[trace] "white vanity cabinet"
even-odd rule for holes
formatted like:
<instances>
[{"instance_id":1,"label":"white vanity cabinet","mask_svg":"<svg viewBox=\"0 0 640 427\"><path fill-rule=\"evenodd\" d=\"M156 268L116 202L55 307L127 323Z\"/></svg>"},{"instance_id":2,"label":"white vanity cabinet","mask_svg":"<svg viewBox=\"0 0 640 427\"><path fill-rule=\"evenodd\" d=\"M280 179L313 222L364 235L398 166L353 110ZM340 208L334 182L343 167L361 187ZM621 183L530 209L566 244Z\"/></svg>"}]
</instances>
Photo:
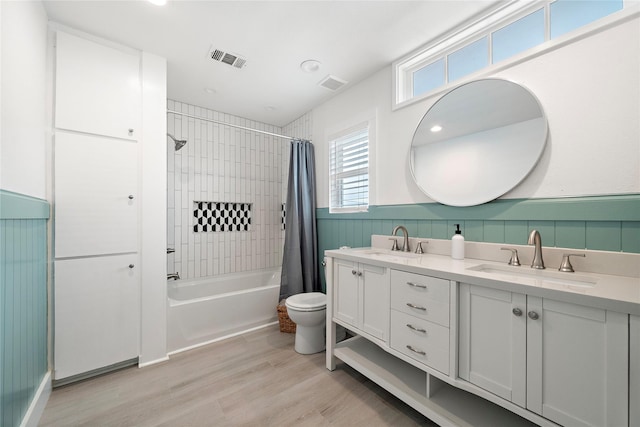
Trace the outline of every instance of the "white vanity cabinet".
<instances>
[{"instance_id":1,"label":"white vanity cabinet","mask_svg":"<svg viewBox=\"0 0 640 427\"><path fill-rule=\"evenodd\" d=\"M555 272L539 276L552 278L545 289L535 272L523 271L525 279L494 277L478 269L478 261L457 261L445 256L427 254L419 258L402 256L392 252L385 258L383 249L372 251L368 249L327 250L327 369L335 370L338 359L357 370L439 425L448 426L596 426L635 427L640 425L640 320L635 277L620 277L594 273L587 283L591 290L567 285L564 277ZM357 335L336 344L336 324L348 327Z\"/></svg>"},{"instance_id":2,"label":"white vanity cabinet","mask_svg":"<svg viewBox=\"0 0 640 427\"><path fill-rule=\"evenodd\" d=\"M389 336L389 294L390 274L388 268L336 259L334 263L334 292L333 297L334 317L343 322L345 327L352 326L373 337L386 342Z\"/></svg>"},{"instance_id":3,"label":"white vanity cabinet","mask_svg":"<svg viewBox=\"0 0 640 427\"><path fill-rule=\"evenodd\" d=\"M520 406L562 425L591 426L628 426L628 315L600 309L462 283L459 292L459 377Z\"/></svg>"}]
</instances>

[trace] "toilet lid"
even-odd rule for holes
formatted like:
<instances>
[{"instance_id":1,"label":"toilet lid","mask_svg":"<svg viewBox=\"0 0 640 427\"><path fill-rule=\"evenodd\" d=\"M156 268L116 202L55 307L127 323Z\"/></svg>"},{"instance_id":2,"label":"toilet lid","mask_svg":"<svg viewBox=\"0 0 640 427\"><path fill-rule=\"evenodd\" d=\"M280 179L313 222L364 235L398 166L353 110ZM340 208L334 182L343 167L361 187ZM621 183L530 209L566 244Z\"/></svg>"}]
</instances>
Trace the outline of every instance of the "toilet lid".
<instances>
[{"instance_id":1,"label":"toilet lid","mask_svg":"<svg viewBox=\"0 0 640 427\"><path fill-rule=\"evenodd\" d=\"M291 296L286 299L286 305L296 309L305 310L320 309L326 307L326 294L319 292L313 292L309 293L304 293L298 294Z\"/></svg>"}]
</instances>

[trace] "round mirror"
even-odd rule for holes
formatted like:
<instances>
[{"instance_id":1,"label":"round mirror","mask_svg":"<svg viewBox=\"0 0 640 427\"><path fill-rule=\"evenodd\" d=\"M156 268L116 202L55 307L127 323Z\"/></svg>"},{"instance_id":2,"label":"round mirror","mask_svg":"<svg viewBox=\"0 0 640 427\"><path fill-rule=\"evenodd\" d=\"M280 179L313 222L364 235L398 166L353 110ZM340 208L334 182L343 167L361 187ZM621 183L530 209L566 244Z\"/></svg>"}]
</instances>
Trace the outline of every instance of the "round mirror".
<instances>
[{"instance_id":1,"label":"round mirror","mask_svg":"<svg viewBox=\"0 0 640 427\"><path fill-rule=\"evenodd\" d=\"M522 86L505 80L495 79L485 79L468 83L455 88L440 98L427 112L416 129L411 146L411 172L419 188L432 199L443 204L454 206L472 206L488 202L508 192L524 179L533 168L542 154L547 138L547 122L542 108L535 96Z\"/></svg>"}]
</instances>

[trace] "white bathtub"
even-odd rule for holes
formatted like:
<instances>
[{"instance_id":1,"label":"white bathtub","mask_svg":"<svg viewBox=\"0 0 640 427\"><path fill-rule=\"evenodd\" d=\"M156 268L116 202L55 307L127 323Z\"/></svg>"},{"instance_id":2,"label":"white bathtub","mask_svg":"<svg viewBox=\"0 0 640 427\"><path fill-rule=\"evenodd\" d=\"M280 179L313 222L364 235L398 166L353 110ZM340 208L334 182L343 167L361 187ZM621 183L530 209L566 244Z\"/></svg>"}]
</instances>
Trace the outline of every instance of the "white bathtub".
<instances>
[{"instance_id":1,"label":"white bathtub","mask_svg":"<svg viewBox=\"0 0 640 427\"><path fill-rule=\"evenodd\" d=\"M280 285L280 268L246 272L227 274L219 276L190 280L168 280L168 348L169 354L175 353L203 345L244 332L277 323L277 308Z\"/></svg>"}]
</instances>

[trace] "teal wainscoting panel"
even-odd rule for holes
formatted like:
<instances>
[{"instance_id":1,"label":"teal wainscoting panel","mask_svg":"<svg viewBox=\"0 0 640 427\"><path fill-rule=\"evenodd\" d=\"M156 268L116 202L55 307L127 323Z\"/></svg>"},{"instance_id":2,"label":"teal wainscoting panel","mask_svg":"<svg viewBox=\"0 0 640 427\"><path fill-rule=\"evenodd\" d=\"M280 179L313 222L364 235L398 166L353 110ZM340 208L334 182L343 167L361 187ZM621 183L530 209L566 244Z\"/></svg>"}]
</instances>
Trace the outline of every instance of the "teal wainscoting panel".
<instances>
[{"instance_id":1,"label":"teal wainscoting panel","mask_svg":"<svg viewBox=\"0 0 640 427\"><path fill-rule=\"evenodd\" d=\"M556 246L560 247L582 249L586 248L586 222L582 221L560 221L556 223L555 233L556 231Z\"/></svg>"},{"instance_id":2,"label":"teal wainscoting panel","mask_svg":"<svg viewBox=\"0 0 640 427\"><path fill-rule=\"evenodd\" d=\"M453 224L460 223L466 241L505 243L510 244L526 244L529 233L533 228L541 232L543 245L581 249L594 249L640 253L640 194L567 198L555 199L533 199L497 200L483 205L460 208L432 203L406 205L370 206L369 211L349 214L330 214L327 208L317 209L320 256L324 255L324 250L337 248L341 246L367 246L371 244L370 235L375 234L390 235L394 227L401 224L408 228L411 237L439 239L450 239L454 231Z\"/></svg>"},{"instance_id":3,"label":"teal wainscoting panel","mask_svg":"<svg viewBox=\"0 0 640 427\"><path fill-rule=\"evenodd\" d=\"M504 228L505 239L505 243L510 244L517 244L522 245L527 244L529 228L528 222L521 220L514 220L510 221L505 221ZM484 241L483 239L478 241Z\"/></svg>"},{"instance_id":4,"label":"teal wainscoting panel","mask_svg":"<svg viewBox=\"0 0 640 427\"><path fill-rule=\"evenodd\" d=\"M640 221L634 221L632 222L628 222L622 223L622 251L625 252L640 253Z\"/></svg>"},{"instance_id":5,"label":"teal wainscoting panel","mask_svg":"<svg viewBox=\"0 0 640 427\"><path fill-rule=\"evenodd\" d=\"M421 220L423 221L418 221L418 237L427 238L431 238L432 234L432 221L430 220Z\"/></svg>"},{"instance_id":6,"label":"teal wainscoting panel","mask_svg":"<svg viewBox=\"0 0 640 427\"><path fill-rule=\"evenodd\" d=\"M330 214L328 208L321 208L317 209L318 218L327 219L338 217L345 219L371 220L376 219L387 220L391 219L400 222L407 220L448 220L456 218L462 220L518 220L559 221L563 220L586 221L640 221L640 194L631 194L629 195L600 196L550 199L519 199L497 200L482 205L466 207L454 207L433 203L402 205L370 206L368 212L345 214Z\"/></svg>"},{"instance_id":7,"label":"teal wainscoting panel","mask_svg":"<svg viewBox=\"0 0 640 427\"><path fill-rule=\"evenodd\" d=\"M446 239L451 237L450 233L448 229L448 225L447 221L441 220L433 220L432 223L432 234L431 238L438 239Z\"/></svg>"},{"instance_id":8,"label":"teal wainscoting panel","mask_svg":"<svg viewBox=\"0 0 640 427\"><path fill-rule=\"evenodd\" d=\"M363 246L369 246L371 245L371 241L370 236L373 234L372 229L372 221L361 221L362 225L363 242Z\"/></svg>"},{"instance_id":9,"label":"teal wainscoting panel","mask_svg":"<svg viewBox=\"0 0 640 427\"><path fill-rule=\"evenodd\" d=\"M495 243L505 243L505 221L484 221L484 242Z\"/></svg>"},{"instance_id":10,"label":"teal wainscoting panel","mask_svg":"<svg viewBox=\"0 0 640 427\"><path fill-rule=\"evenodd\" d=\"M603 221L599 222L587 222L586 227L586 248L594 250L615 251L621 251L622 246L621 242L622 228L622 224L617 221L610 221L608 222Z\"/></svg>"},{"instance_id":11,"label":"teal wainscoting panel","mask_svg":"<svg viewBox=\"0 0 640 427\"><path fill-rule=\"evenodd\" d=\"M317 209L318 231L324 235L319 237L319 256L323 256L324 250L337 248L344 245L353 247L370 246L370 234L390 235L395 225L406 225L411 237L450 239L453 235L454 223L460 223L466 241L472 241L514 244L526 244L529 233L533 228L541 232L543 246L549 246L640 253L640 194L549 199L531 199L497 200L480 206L464 207L451 207L435 203L408 205L369 206L369 212L346 214L330 214L326 208Z\"/></svg>"},{"instance_id":12,"label":"teal wainscoting panel","mask_svg":"<svg viewBox=\"0 0 640 427\"><path fill-rule=\"evenodd\" d=\"M0 426L18 426L22 422L40 384L48 370L47 357L47 223L50 208L46 201L0 190L0 309L0 415Z\"/></svg>"},{"instance_id":13,"label":"teal wainscoting panel","mask_svg":"<svg viewBox=\"0 0 640 427\"><path fill-rule=\"evenodd\" d=\"M473 241L477 241L481 242L484 241L484 226L483 221L475 220L468 220L464 221L464 225L463 234L466 240Z\"/></svg>"}]
</instances>

